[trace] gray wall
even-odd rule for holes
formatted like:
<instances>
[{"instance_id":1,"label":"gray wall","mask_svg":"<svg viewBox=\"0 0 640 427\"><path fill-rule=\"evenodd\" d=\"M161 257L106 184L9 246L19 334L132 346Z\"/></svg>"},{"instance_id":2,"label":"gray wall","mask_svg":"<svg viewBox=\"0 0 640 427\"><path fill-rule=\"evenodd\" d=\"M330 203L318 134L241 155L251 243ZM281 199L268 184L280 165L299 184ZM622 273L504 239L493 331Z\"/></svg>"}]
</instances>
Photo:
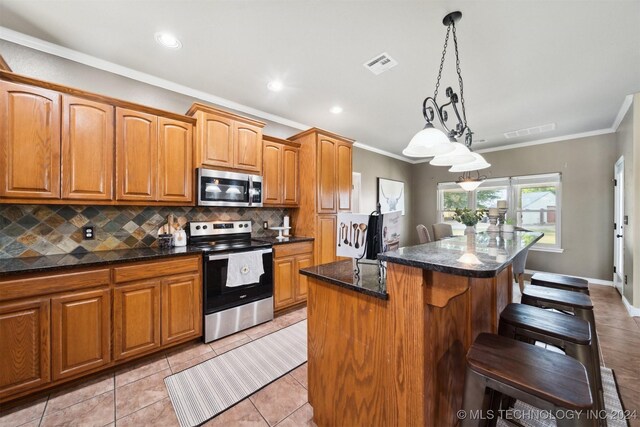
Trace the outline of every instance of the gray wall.
<instances>
[{"instance_id":1,"label":"gray wall","mask_svg":"<svg viewBox=\"0 0 640 427\"><path fill-rule=\"evenodd\" d=\"M624 273L627 277L628 283L624 290L624 294L628 301L633 303L634 293L633 285L634 281L633 266L634 244L633 231L634 233L633 214L634 188L633 175L634 171L633 152L633 118L634 106L632 105L622 121L616 133L617 141L617 146L616 159L623 155L625 160L624 169L624 187L625 199L624 214L630 218L629 224L624 226Z\"/></svg>"},{"instance_id":2,"label":"gray wall","mask_svg":"<svg viewBox=\"0 0 640 427\"><path fill-rule=\"evenodd\" d=\"M377 178L379 177L405 182L405 214L402 218L401 246L405 246L417 243L417 238L412 218L412 202L411 167L412 165L406 162L377 154L360 148L354 147L353 158L353 171L361 173L361 180L362 188L360 204L360 213L368 213L375 210L377 202Z\"/></svg>"},{"instance_id":3,"label":"gray wall","mask_svg":"<svg viewBox=\"0 0 640 427\"><path fill-rule=\"evenodd\" d=\"M485 170L489 177L499 177L558 172L562 172L562 245L564 250L562 254L537 251L530 251L527 262L528 269L568 274L605 280L612 280L613 246L611 228L613 220L613 167L616 160L616 138L615 133L561 142L500 151L482 154L493 167ZM445 167L434 167L422 162L413 166L412 177L414 226L419 223L429 225L437 222L437 183L454 181L459 174L449 173Z\"/></svg>"}]
</instances>

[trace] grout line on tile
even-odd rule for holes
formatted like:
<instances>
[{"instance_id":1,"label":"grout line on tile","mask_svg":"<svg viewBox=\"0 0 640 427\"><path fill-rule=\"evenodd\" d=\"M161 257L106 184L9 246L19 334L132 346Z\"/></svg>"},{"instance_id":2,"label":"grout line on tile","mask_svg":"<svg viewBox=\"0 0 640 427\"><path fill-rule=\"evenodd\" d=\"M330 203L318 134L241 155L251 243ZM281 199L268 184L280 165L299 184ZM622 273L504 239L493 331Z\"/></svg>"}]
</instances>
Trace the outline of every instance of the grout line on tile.
<instances>
[{"instance_id":1,"label":"grout line on tile","mask_svg":"<svg viewBox=\"0 0 640 427\"><path fill-rule=\"evenodd\" d=\"M270 426L269 422L266 419L250 398L251 395L242 400L248 400L260 416L263 419L267 426ZM222 412L218 414L219 416ZM240 403L239 401L238 403Z\"/></svg>"}]
</instances>

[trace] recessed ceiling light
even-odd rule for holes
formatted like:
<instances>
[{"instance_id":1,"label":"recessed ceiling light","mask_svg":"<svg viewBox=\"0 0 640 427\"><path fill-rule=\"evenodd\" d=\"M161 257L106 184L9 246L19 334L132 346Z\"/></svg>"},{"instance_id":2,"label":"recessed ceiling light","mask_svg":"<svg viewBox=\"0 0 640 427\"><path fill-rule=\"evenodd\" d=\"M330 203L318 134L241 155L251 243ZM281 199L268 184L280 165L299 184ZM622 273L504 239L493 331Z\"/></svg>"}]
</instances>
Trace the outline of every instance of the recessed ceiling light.
<instances>
[{"instance_id":1,"label":"recessed ceiling light","mask_svg":"<svg viewBox=\"0 0 640 427\"><path fill-rule=\"evenodd\" d=\"M156 32L155 35L155 40L161 45L168 48L173 49L178 49L182 47L182 43L174 36L168 33L162 32Z\"/></svg>"},{"instance_id":2,"label":"recessed ceiling light","mask_svg":"<svg viewBox=\"0 0 640 427\"><path fill-rule=\"evenodd\" d=\"M271 91L278 92L282 90L283 88L284 87L282 82L277 80L273 80L275 81L271 81L267 84L267 88Z\"/></svg>"},{"instance_id":3,"label":"recessed ceiling light","mask_svg":"<svg viewBox=\"0 0 640 427\"><path fill-rule=\"evenodd\" d=\"M335 114L339 114L343 112L343 108L339 106L333 106L330 110L331 113Z\"/></svg>"}]
</instances>

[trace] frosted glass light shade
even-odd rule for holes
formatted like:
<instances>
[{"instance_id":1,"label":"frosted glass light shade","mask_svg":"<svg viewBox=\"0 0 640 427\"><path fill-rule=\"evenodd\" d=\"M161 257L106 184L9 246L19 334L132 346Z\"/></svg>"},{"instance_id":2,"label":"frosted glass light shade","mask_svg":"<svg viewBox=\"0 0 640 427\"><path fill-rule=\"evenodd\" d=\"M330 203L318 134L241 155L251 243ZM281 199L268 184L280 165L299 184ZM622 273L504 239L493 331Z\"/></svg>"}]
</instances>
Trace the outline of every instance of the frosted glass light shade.
<instances>
[{"instance_id":1,"label":"frosted glass light shade","mask_svg":"<svg viewBox=\"0 0 640 427\"><path fill-rule=\"evenodd\" d=\"M456 182L460 187L466 191L473 191L485 180L475 179L470 179L472 180L462 181L458 181Z\"/></svg>"},{"instance_id":2,"label":"frosted glass light shade","mask_svg":"<svg viewBox=\"0 0 640 427\"><path fill-rule=\"evenodd\" d=\"M476 159L466 146L460 143L450 143L454 146L454 150L449 153L438 155L431 160L430 164L434 166L450 166L459 165L472 162L476 160Z\"/></svg>"},{"instance_id":3,"label":"frosted glass light shade","mask_svg":"<svg viewBox=\"0 0 640 427\"><path fill-rule=\"evenodd\" d=\"M475 157L474 161L469 163L459 164L452 166L449 170L449 172L465 172L479 170L487 168L491 166L480 154L476 153L470 153Z\"/></svg>"},{"instance_id":4,"label":"frosted glass light shade","mask_svg":"<svg viewBox=\"0 0 640 427\"><path fill-rule=\"evenodd\" d=\"M403 155L410 157L430 157L448 153L453 151L455 147L450 143L446 134L440 130L435 128L432 124L428 123L426 124L423 130L419 131L411 140L406 148L402 152Z\"/></svg>"}]
</instances>

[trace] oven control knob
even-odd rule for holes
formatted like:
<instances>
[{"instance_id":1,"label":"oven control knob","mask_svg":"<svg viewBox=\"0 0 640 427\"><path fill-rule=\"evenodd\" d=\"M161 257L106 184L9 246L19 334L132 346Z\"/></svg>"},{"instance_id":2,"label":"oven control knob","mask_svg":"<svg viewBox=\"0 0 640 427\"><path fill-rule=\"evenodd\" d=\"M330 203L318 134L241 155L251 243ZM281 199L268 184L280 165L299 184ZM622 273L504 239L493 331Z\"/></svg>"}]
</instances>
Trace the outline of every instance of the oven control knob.
<instances>
[{"instance_id":1,"label":"oven control knob","mask_svg":"<svg viewBox=\"0 0 640 427\"><path fill-rule=\"evenodd\" d=\"M244 224L239 224L239 228L245 227L244 226Z\"/></svg>"},{"instance_id":2,"label":"oven control knob","mask_svg":"<svg viewBox=\"0 0 640 427\"><path fill-rule=\"evenodd\" d=\"M201 226L196 226L196 228L195 226L196 230L200 230Z\"/></svg>"},{"instance_id":3,"label":"oven control knob","mask_svg":"<svg viewBox=\"0 0 640 427\"><path fill-rule=\"evenodd\" d=\"M203 229L207 229L208 227L209 226L205 225L204 224Z\"/></svg>"}]
</instances>

